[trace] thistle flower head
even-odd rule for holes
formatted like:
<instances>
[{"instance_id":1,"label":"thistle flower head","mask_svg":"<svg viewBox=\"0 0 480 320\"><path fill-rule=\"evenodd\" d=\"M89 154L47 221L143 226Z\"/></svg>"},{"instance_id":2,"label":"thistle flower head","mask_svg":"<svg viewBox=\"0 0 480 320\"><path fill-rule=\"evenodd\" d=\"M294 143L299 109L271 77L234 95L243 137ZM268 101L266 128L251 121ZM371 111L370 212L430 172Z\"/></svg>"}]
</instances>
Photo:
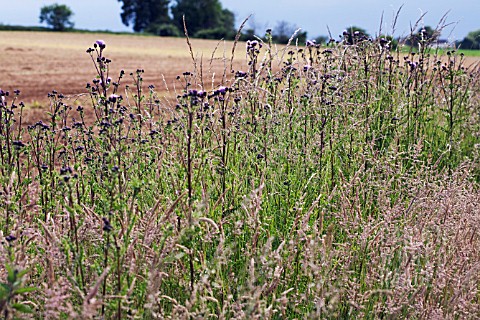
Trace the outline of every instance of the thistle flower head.
<instances>
[{"instance_id":1,"label":"thistle flower head","mask_svg":"<svg viewBox=\"0 0 480 320\"><path fill-rule=\"evenodd\" d=\"M115 103L119 97L119 96L115 94L111 94L108 99L110 102Z\"/></svg>"},{"instance_id":2,"label":"thistle flower head","mask_svg":"<svg viewBox=\"0 0 480 320\"><path fill-rule=\"evenodd\" d=\"M106 45L105 41L98 39L100 40L96 40L94 44L95 49L97 46L101 49L103 49L107 46Z\"/></svg>"},{"instance_id":3,"label":"thistle flower head","mask_svg":"<svg viewBox=\"0 0 480 320\"><path fill-rule=\"evenodd\" d=\"M226 87L222 86L220 87L215 91L219 94L223 94L222 95L226 93L227 89Z\"/></svg>"},{"instance_id":4,"label":"thistle flower head","mask_svg":"<svg viewBox=\"0 0 480 320\"><path fill-rule=\"evenodd\" d=\"M248 40L246 44L247 47L247 51L256 50L257 50L257 46L259 48L262 48L262 44L259 41L255 40Z\"/></svg>"},{"instance_id":5,"label":"thistle flower head","mask_svg":"<svg viewBox=\"0 0 480 320\"><path fill-rule=\"evenodd\" d=\"M112 227L110 222L108 218L103 217L102 219L104 224L103 227L103 229L105 232L109 232L113 230L113 227Z\"/></svg>"}]
</instances>

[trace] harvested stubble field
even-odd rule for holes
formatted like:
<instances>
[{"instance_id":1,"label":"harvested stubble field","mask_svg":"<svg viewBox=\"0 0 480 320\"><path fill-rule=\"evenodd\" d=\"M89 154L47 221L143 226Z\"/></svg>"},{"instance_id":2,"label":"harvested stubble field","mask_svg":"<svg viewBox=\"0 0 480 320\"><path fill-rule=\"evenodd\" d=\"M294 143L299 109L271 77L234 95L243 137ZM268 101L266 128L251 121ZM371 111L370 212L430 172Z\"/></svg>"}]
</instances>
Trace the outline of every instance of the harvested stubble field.
<instances>
[{"instance_id":1,"label":"harvested stubble field","mask_svg":"<svg viewBox=\"0 0 480 320\"><path fill-rule=\"evenodd\" d=\"M22 99L25 103L46 106L48 92L55 90L66 95L86 93L85 84L92 80L93 70L92 62L85 51L96 39L104 39L109 45L109 56L114 62L111 69L111 74L113 78L123 69L128 74L139 69L145 69L144 80L145 84L154 84L159 92L166 93L167 88L173 91L176 77L184 72L194 67L187 43L184 38L168 38L128 35L66 33L48 32L14 32L2 31L0 35L0 70L1 78L0 87L8 90L19 89L22 93ZM208 83L215 77L218 85L224 73L224 63L229 67L233 43L191 39L195 59L203 59L204 81ZM246 61L244 43L236 49L235 67L245 67ZM465 65L471 65L480 62L479 57L466 56Z\"/></svg>"},{"instance_id":2,"label":"harvested stubble field","mask_svg":"<svg viewBox=\"0 0 480 320\"><path fill-rule=\"evenodd\" d=\"M250 42L238 44L234 74L229 69L231 43L219 45L212 61L212 52L219 42L192 41L196 70L186 40L109 35L38 33L1 33L0 134L0 264L0 311L5 319L351 319L480 319L480 69L463 56L449 53L439 57L424 44L420 53L401 55L390 52L385 41L370 41L358 35L351 44L281 48L279 52L269 43ZM114 83L121 68L127 71L119 86ZM18 98L12 89L22 90Z\"/></svg>"},{"instance_id":3,"label":"harvested stubble field","mask_svg":"<svg viewBox=\"0 0 480 320\"><path fill-rule=\"evenodd\" d=\"M108 45L109 58L114 61L110 71L111 78L116 78L122 69L127 73L126 82L131 82L127 75L139 69L144 69L143 79L146 85L154 84L158 92L165 93L168 97L175 96L173 92L176 77L193 68L192 58L186 40L181 38L165 38L146 36L80 33L36 32L4 32L0 33L0 70L1 78L0 87L6 90L20 89L22 93L22 99L26 104L48 105L47 94L54 90L69 96L87 92L85 86L87 82L91 82L95 75L92 61L85 51L96 39L103 39ZM225 63L229 68L232 48L232 42L191 39L194 57L199 64L203 62L204 82L211 83L213 77L218 85L223 76ZM236 65L245 63L245 48L243 44L236 51L237 56ZM166 93L167 89L173 93Z\"/></svg>"}]
</instances>

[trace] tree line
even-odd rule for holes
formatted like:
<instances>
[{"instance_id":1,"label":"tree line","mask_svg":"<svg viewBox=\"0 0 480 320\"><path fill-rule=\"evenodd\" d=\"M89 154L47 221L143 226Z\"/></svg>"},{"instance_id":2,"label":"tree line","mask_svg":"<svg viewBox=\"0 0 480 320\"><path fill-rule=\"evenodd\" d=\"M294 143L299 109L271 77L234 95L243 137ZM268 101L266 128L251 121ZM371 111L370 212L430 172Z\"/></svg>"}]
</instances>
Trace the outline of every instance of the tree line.
<instances>
[{"instance_id":1,"label":"tree line","mask_svg":"<svg viewBox=\"0 0 480 320\"><path fill-rule=\"evenodd\" d=\"M126 26L132 26L135 32L145 32L155 34L161 36L178 36L184 33L183 17L185 16L186 25L190 36L200 38L232 38L235 34L235 17L232 11L222 7L221 3L217 0L118 0L122 5L122 11L121 15L122 21Z\"/></svg>"},{"instance_id":2,"label":"tree line","mask_svg":"<svg viewBox=\"0 0 480 320\"><path fill-rule=\"evenodd\" d=\"M184 16L187 27L190 36L201 38L225 38L229 39L235 37L235 16L232 11L223 8L219 0L117 0L122 3L121 18L124 25L131 27L136 32L140 32L149 33L161 36L181 36L184 32ZM40 22L49 25L53 30L62 31L73 28L74 24L71 20L73 12L69 7L63 4L54 4L41 7Z\"/></svg>"},{"instance_id":3,"label":"tree line","mask_svg":"<svg viewBox=\"0 0 480 320\"><path fill-rule=\"evenodd\" d=\"M118 0L122 5L122 11L121 15L122 21L126 26L132 26L135 32L145 32L161 36L181 36L184 32L184 18L189 35L196 38L213 39L234 39L236 35L237 31L235 27L235 16L233 12L223 7L219 0ZM277 43L287 43L295 32L293 39L305 43L307 36L307 32L296 32L296 27L284 21L279 21L272 36L272 40ZM243 34L245 38L252 39L255 34L255 29L246 29Z\"/></svg>"},{"instance_id":4,"label":"tree line","mask_svg":"<svg viewBox=\"0 0 480 320\"><path fill-rule=\"evenodd\" d=\"M184 17L189 36L194 38L217 39L234 39L237 32L235 25L235 16L233 12L223 7L219 0L117 0L122 3L120 16L125 25L131 27L136 32L148 33L160 36L182 36L184 32ZM73 28L74 24L71 20L73 13L69 7L63 4L52 4L41 8L40 22L49 25L53 30L62 31ZM287 43L294 33L293 41L306 42L307 35L305 31L295 32L297 28L285 21L279 21L272 35L272 40L277 43ZM246 29L243 34L245 38L252 39L255 34L255 29Z\"/></svg>"},{"instance_id":5,"label":"tree line","mask_svg":"<svg viewBox=\"0 0 480 320\"><path fill-rule=\"evenodd\" d=\"M236 36L235 21L235 16L233 12L223 7L219 0L118 0L122 5L121 20L127 26L131 26L135 32L141 32L153 34L160 36L181 36L184 32L184 17L189 36L197 38L212 39L232 39ZM45 22L55 30L62 31L74 27L72 20L73 12L67 5L53 4L41 8L40 23ZM285 21L279 21L270 36L274 43L286 43L291 40L300 43L305 43L307 39L307 31L298 31L296 27ZM436 42L441 33L427 25L405 39L405 44L416 47L422 42ZM370 37L366 31L359 27L348 27L341 36L346 44L351 44L359 39L366 39ZM462 41L456 41L455 46L464 49L480 49L480 30L470 32ZM252 39L256 36L254 28L243 30L244 39ZM394 50L399 39L394 39L390 36L381 36L377 38L388 40ZM315 41L319 43L331 41L330 37L320 36Z\"/></svg>"}]
</instances>

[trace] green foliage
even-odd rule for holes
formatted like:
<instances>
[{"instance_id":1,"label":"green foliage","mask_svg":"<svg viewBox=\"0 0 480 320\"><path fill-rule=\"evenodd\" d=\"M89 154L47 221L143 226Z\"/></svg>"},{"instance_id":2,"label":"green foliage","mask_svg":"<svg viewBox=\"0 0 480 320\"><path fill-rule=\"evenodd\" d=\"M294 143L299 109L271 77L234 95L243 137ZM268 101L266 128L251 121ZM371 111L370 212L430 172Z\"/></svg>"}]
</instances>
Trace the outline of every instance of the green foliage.
<instances>
[{"instance_id":1,"label":"green foliage","mask_svg":"<svg viewBox=\"0 0 480 320\"><path fill-rule=\"evenodd\" d=\"M279 21L275 27L272 32L272 41L276 43L285 44L289 42L290 38L292 38L292 43L296 43L298 41L299 44L305 44L307 37L307 31L298 31L297 27L285 21Z\"/></svg>"},{"instance_id":2,"label":"green foliage","mask_svg":"<svg viewBox=\"0 0 480 320\"><path fill-rule=\"evenodd\" d=\"M476 57L480 57L480 50L467 50L461 49L457 51L460 53L462 53L467 56Z\"/></svg>"},{"instance_id":3,"label":"green foliage","mask_svg":"<svg viewBox=\"0 0 480 320\"><path fill-rule=\"evenodd\" d=\"M182 34L178 28L174 25L171 23L158 24L154 23L145 28L145 32L153 34L158 36L173 37L180 37Z\"/></svg>"},{"instance_id":4,"label":"green foliage","mask_svg":"<svg viewBox=\"0 0 480 320\"><path fill-rule=\"evenodd\" d=\"M222 7L221 3L217 0L209 0L195 1L187 0L175 1L172 6L170 0L117 0L122 2L122 11L121 15L123 23L128 26L133 23L133 30L137 32L145 32L163 36L178 36L183 34L184 29L183 20L183 16L185 16L189 33L193 37L217 39L222 38L229 39L233 39L235 33L234 26L235 18L232 12ZM172 17L168 14L171 9Z\"/></svg>"},{"instance_id":5,"label":"green foliage","mask_svg":"<svg viewBox=\"0 0 480 320\"><path fill-rule=\"evenodd\" d=\"M319 36L315 38L316 43L319 44L324 44L322 45L328 44L328 43L330 40L331 39L327 36Z\"/></svg>"},{"instance_id":6,"label":"green foliage","mask_svg":"<svg viewBox=\"0 0 480 320\"><path fill-rule=\"evenodd\" d=\"M1 25L0 23L0 31L26 31L45 32L49 32L53 30L51 28L35 26L31 26L9 25ZM87 33L85 34L92 33L99 33L99 32L107 34L131 34L131 32L118 32L107 30L100 30L80 29L74 28L76 29L69 29L68 32L75 33Z\"/></svg>"},{"instance_id":7,"label":"green foliage","mask_svg":"<svg viewBox=\"0 0 480 320\"><path fill-rule=\"evenodd\" d=\"M24 280L27 270L20 271L14 268L10 265L6 263L5 267L7 271L7 282L3 283L0 283L0 313L4 314L5 319L10 319L9 314L15 314L15 312L22 313L33 313L32 309L29 305L22 303L18 302L18 298L27 293L32 292L39 289L32 287L25 287L23 284Z\"/></svg>"},{"instance_id":8,"label":"green foliage","mask_svg":"<svg viewBox=\"0 0 480 320\"><path fill-rule=\"evenodd\" d=\"M208 29L204 29L197 31L194 35L195 38L208 39L233 39L235 35L235 33L231 30L229 31L223 28L219 27L220 28Z\"/></svg>"},{"instance_id":9,"label":"green foliage","mask_svg":"<svg viewBox=\"0 0 480 320\"><path fill-rule=\"evenodd\" d=\"M355 33L356 32L357 32L364 35L368 37L369 36L368 32L364 28L357 26L352 26L345 28L345 31L349 34L353 36Z\"/></svg>"},{"instance_id":10,"label":"green foliage","mask_svg":"<svg viewBox=\"0 0 480 320\"><path fill-rule=\"evenodd\" d=\"M393 51L396 51L398 47L399 41L392 36L390 35L380 35L379 37L378 35L377 41L383 46L388 48Z\"/></svg>"},{"instance_id":11,"label":"green foliage","mask_svg":"<svg viewBox=\"0 0 480 320\"><path fill-rule=\"evenodd\" d=\"M63 31L67 29L73 28L74 24L70 19L73 15L73 13L69 7L65 5L55 4L51 4L53 5L48 5L41 8L40 17L40 23L45 23L50 26L53 30L58 31Z\"/></svg>"},{"instance_id":12,"label":"green foliage","mask_svg":"<svg viewBox=\"0 0 480 320\"><path fill-rule=\"evenodd\" d=\"M234 22L234 15L230 10L222 8L220 1L216 0L178 0L172 7L171 11L175 25L181 30L184 30L183 19L184 15L189 34L194 35L203 30L212 30L200 33L203 36L216 36L217 34L226 35L231 35L235 33Z\"/></svg>"},{"instance_id":13,"label":"green foliage","mask_svg":"<svg viewBox=\"0 0 480 320\"><path fill-rule=\"evenodd\" d=\"M39 318L236 318L328 319L468 317L478 313L480 275L478 271L480 232L478 228L479 132L479 70L464 68L464 57L455 53L432 57L425 51L407 54L393 53L389 48L353 35L353 43L275 48L267 31L267 41L248 40L243 71L226 72L221 84L203 85L204 79L217 79L205 69L185 72L176 79L176 102L163 101L153 86L145 87L142 69L131 73L128 88L123 71L112 81L112 61L104 55L108 46L100 40L87 50L96 74L88 86L84 106L69 107L70 98L52 90L47 120L22 128L22 108L17 108L16 96L0 90L0 190L0 226L11 245L0 250L2 260L29 265L29 283L48 283L48 287L33 296L23 284L25 273L9 270L0 297L9 310L28 311L25 306L38 305Z\"/></svg>"},{"instance_id":14,"label":"green foliage","mask_svg":"<svg viewBox=\"0 0 480 320\"><path fill-rule=\"evenodd\" d=\"M126 26L133 25L133 30L137 32L152 30L152 28L158 28L158 26L167 25L171 23L171 20L169 16L169 4L170 0L117 0L122 3L122 11L121 15L122 21Z\"/></svg>"},{"instance_id":15,"label":"green foliage","mask_svg":"<svg viewBox=\"0 0 480 320\"><path fill-rule=\"evenodd\" d=\"M242 40L249 40L254 39L256 34L254 29L250 28L242 30L241 39Z\"/></svg>"},{"instance_id":16,"label":"green foliage","mask_svg":"<svg viewBox=\"0 0 480 320\"><path fill-rule=\"evenodd\" d=\"M18 25L0 25L0 30L3 31L51 31L51 29L50 28L42 27L21 26Z\"/></svg>"},{"instance_id":17,"label":"green foliage","mask_svg":"<svg viewBox=\"0 0 480 320\"><path fill-rule=\"evenodd\" d=\"M480 30L470 32L459 44L460 49L473 50L480 50Z\"/></svg>"}]
</instances>

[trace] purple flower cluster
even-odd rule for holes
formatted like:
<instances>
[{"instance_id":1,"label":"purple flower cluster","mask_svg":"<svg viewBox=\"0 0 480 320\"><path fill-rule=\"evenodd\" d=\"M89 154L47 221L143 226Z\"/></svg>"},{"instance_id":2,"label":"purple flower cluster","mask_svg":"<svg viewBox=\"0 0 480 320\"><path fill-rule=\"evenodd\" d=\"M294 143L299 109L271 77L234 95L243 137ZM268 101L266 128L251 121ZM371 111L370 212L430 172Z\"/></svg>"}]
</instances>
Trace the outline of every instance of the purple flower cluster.
<instances>
[{"instance_id":1,"label":"purple flower cluster","mask_svg":"<svg viewBox=\"0 0 480 320\"><path fill-rule=\"evenodd\" d=\"M112 231L113 229L113 228L108 218L104 217L103 216L102 220L104 224L103 227L103 231L108 232Z\"/></svg>"},{"instance_id":2,"label":"purple flower cluster","mask_svg":"<svg viewBox=\"0 0 480 320\"><path fill-rule=\"evenodd\" d=\"M262 43L256 40L249 40L246 42L247 52L253 52L258 53L261 51L259 51L262 47Z\"/></svg>"},{"instance_id":3,"label":"purple flower cluster","mask_svg":"<svg viewBox=\"0 0 480 320\"><path fill-rule=\"evenodd\" d=\"M34 124L27 127L29 131L37 128L44 131L50 129L50 126L47 124L43 123L43 121L39 121Z\"/></svg>"},{"instance_id":4,"label":"purple flower cluster","mask_svg":"<svg viewBox=\"0 0 480 320\"><path fill-rule=\"evenodd\" d=\"M235 73L235 77L238 78L245 78L247 75L247 73L243 71L238 71Z\"/></svg>"},{"instance_id":5,"label":"purple flower cluster","mask_svg":"<svg viewBox=\"0 0 480 320\"><path fill-rule=\"evenodd\" d=\"M111 94L108 99L110 101L108 102L114 103L119 99L121 99L121 96L115 94Z\"/></svg>"},{"instance_id":6,"label":"purple flower cluster","mask_svg":"<svg viewBox=\"0 0 480 320\"><path fill-rule=\"evenodd\" d=\"M106 45L105 41L101 40L96 40L94 44L94 48L97 48L97 46L101 49L103 50L106 46Z\"/></svg>"},{"instance_id":7,"label":"purple flower cluster","mask_svg":"<svg viewBox=\"0 0 480 320\"><path fill-rule=\"evenodd\" d=\"M206 91L202 90L198 90L193 89L189 90L188 95L189 96L201 98L203 98L207 95Z\"/></svg>"}]
</instances>

